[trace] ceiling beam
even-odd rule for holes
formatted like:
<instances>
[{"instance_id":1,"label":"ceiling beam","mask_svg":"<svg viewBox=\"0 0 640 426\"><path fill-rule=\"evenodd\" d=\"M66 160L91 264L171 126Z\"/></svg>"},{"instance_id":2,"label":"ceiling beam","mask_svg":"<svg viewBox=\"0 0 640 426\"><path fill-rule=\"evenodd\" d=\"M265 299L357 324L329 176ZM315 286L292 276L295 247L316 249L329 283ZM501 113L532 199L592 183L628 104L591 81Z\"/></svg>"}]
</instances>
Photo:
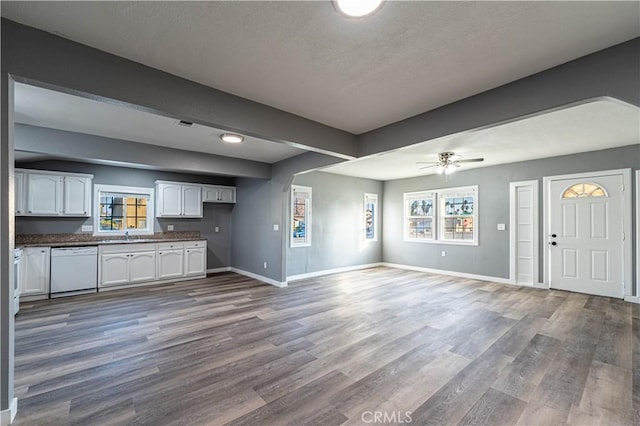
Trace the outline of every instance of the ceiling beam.
<instances>
[{"instance_id":1,"label":"ceiling beam","mask_svg":"<svg viewBox=\"0 0 640 426\"><path fill-rule=\"evenodd\" d=\"M183 150L72 132L15 123L14 138L16 150L49 155L53 157L102 164L198 174L271 179L271 165L266 163Z\"/></svg>"}]
</instances>

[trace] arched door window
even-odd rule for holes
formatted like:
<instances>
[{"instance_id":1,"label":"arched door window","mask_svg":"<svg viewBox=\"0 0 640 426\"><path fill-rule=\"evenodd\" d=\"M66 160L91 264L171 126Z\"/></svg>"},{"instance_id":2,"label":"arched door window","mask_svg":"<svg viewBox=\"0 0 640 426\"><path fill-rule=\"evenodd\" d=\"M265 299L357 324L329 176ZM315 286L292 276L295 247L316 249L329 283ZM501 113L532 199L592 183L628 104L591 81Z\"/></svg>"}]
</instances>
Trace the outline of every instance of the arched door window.
<instances>
[{"instance_id":1,"label":"arched door window","mask_svg":"<svg viewBox=\"0 0 640 426\"><path fill-rule=\"evenodd\" d=\"M605 189L595 184L591 183L579 183L571 186L564 191L562 198L574 198L597 197L606 197L608 196Z\"/></svg>"}]
</instances>

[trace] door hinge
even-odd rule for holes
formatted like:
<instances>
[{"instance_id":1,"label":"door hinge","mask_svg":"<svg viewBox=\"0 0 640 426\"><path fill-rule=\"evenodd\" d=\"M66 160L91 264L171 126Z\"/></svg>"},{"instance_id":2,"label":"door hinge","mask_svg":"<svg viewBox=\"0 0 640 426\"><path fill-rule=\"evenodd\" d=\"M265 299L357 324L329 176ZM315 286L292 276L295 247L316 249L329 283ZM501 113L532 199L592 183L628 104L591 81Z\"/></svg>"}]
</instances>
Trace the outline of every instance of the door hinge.
<instances>
[{"instance_id":1,"label":"door hinge","mask_svg":"<svg viewBox=\"0 0 640 426\"><path fill-rule=\"evenodd\" d=\"M623 231L622 236L622 241L625 241L625 234Z\"/></svg>"}]
</instances>

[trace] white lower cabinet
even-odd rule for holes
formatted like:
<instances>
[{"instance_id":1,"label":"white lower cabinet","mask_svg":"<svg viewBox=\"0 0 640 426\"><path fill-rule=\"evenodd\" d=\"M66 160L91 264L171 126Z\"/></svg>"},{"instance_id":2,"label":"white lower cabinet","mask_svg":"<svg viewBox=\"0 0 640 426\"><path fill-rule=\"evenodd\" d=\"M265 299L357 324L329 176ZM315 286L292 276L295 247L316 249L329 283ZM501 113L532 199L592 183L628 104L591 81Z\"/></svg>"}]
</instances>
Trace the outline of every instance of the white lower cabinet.
<instances>
[{"instance_id":1,"label":"white lower cabinet","mask_svg":"<svg viewBox=\"0 0 640 426\"><path fill-rule=\"evenodd\" d=\"M200 247L192 247L190 248L185 248L185 275L188 276L197 275L201 275L206 273L206 248Z\"/></svg>"},{"instance_id":2,"label":"white lower cabinet","mask_svg":"<svg viewBox=\"0 0 640 426\"><path fill-rule=\"evenodd\" d=\"M132 253L129 262L129 282L133 283L138 282L152 281L156 279L156 250L138 253Z\"/></svg>"},{"instance_id":3,"label":"white lower cabinet","mask_svg":"<svg viewBox=\"0 0 640 426\"><path fill-rule=\"evenodd\" d=\"M20 280L18 283L21 297L38 296L48 296L50 285L50 247L28 247L23 249L23 252L20 265L21 269Z\"/></svg>"},{"instance_id":4,"label":"white lower cabinet","mask_svg":"<svg viewBox=\"0 0 640 426\"><path fill-rule=\"evenodd\" d=\"M99 287L104 287L122 285L155 280L156 274L156 243L146 243L144 244L122 244L106 246L101 246L99 251L100 255L99 276L100 276Z\"/></svg>"},{"instance_id":5,"label":"white lower cabinet","mask_svg":"<svg viewBox=\"0 0 640 426\"><path fill-rule=\"evenodd\" d=\"M99 287L122 286L129 284L170 280L177 280L184 277L206 276L206 241L191 241L187 242L151 243L134 243L100 246Z\"/></svg>"},{"instance_id":6,"label":"white lower cabinet","mask_svg":"<svg viewBox=\"0 0 640 426\"><path fill-rule=\"evenodd\" d=\"M116 254L102 254L100 257L100 267L101 271L100 276L100 281L99 285L102 286L121 285L129 282L129 253Z\"/></svg>"},{"instance_id":7,"label":"white lower cabinet","mask_svg":"<svg viewBox=\"0 0 640 426\"><path fill-rule=\"evenodd\" d=\"M158 280L171 279L178 278L184 276L184 243L158 243L158 271L157 276Z\"/></svg>"}]
</instances>

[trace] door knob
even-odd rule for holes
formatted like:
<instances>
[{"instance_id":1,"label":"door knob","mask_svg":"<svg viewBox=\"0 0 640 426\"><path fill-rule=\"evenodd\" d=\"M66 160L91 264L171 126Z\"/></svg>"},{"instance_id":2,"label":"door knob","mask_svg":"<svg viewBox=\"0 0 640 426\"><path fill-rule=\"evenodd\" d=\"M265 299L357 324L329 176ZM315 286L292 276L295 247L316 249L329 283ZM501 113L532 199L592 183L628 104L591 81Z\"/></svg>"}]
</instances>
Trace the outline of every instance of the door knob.
<instances>
[{"instance_id":1,"label":"door knob","mask_svg":"<svg viewBox=\"0 0 640 426\"><path fill-rule=\"evenodd\" d=\"M554 241L549 243L549 244L553 246L556 246L557 244L558 243Z\"/></svg>"},{"instance_id":2,"label":"door knob","mask_svg":"<svg viewBox=\"0 0 640 426\"><path fill-rule=\"evenodd\" d=\"M557 237L557 233L556 235L555 233L551 235L554 239L555 238Z\"/></svg>"}]
</instances>

